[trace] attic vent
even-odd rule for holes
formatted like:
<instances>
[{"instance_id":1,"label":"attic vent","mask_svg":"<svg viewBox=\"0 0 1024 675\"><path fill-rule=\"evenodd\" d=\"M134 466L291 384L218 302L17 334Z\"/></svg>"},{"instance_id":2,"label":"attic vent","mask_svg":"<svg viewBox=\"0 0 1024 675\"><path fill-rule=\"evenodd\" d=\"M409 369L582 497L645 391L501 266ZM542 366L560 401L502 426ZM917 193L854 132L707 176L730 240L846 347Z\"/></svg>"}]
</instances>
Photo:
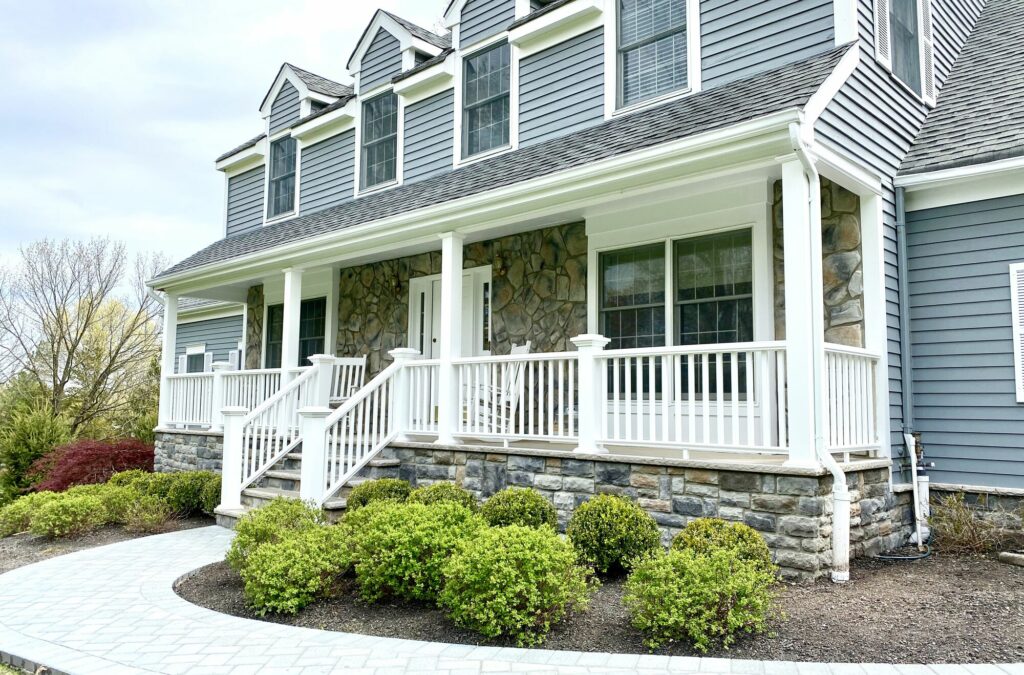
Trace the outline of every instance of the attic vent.
<instances>
[{"instance_id":1,"label":"attic vent","mask_svg":"<svg viewBox=\"0 0 1024 675\"><path fill-rule=\"evenodd\" d=\"M1024 327L1022 323L1024 319L1024 263L1014 263L1009 266L1010 278L1012 329L1016 401L1024 404Z\"/></svg>"}]
</instances>

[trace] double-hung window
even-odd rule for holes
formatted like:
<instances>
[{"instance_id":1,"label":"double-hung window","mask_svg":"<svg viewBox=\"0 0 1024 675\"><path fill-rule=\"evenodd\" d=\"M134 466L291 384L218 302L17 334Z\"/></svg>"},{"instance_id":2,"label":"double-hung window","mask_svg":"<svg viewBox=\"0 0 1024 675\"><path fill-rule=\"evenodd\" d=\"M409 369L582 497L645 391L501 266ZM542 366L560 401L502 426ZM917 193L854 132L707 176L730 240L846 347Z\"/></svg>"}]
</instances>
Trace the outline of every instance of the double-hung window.
<instances>
[{"instance_id":1,"label":"double-hung window","mask_svg":"<svg viewBox=\"0 0 1024 675\"><path fill-rule=\"evenodd\" d=\"M468 157L506 146L510 144L510 46L506 43L501 43L466 58L464 62L463 81L463 157Z\"/></svg>"},{"instance_id":2,"label":"double-hung window","mask_svg":"<svg viewBox=\"0 0 1024 675\"><path fill-rule=\"evenodd\" d=\"M921 53L918 8L918 0L890 0L890 27L892 72L916 93L921 94Z\"/></svg>"},{"instance_id":3,"label":"double-hung window","mask_svg":"<svg viewBox=\"0 0 1024 675\"><path fill-rule=\"evenodd\" d=\"M298 364L284 364L288 367L303 366L309 365L308 358L314 355L324 353L325 341L326 298L302 300L300 307L299 332L299 353ZM282 366L283 356L283 341L284 307L281 303L267 307L267 327L265 368L278 368Z\"/></svg>"},{"instance_id":4,"label":"double-hung window","mask_svg":"<svg viewBox=\"0 0 1024 675\"><path fill-rule=\"evenodd\" d=\"M362 146L362 187L366 189L396 181L397 175L398 97L392 92L386 92L363 103Z\"/></svg>"},{"instance_id":5,"label":"double-hung window","mask_svg":"<svg viewBox=\"0 0 1024 675\"><path fill-rule=\"evenodd\" d=\"M290 213L294 210L296 162L296 140L289 136L273 142L270 149L271 159L270 164L268 217L272 218L285 214Z\"/></svg>"},{"instance_id":6,"label":"double-hung window","mask_svg":"<svg viewBox=\"0 0 1024 675\"><path fill-rule=\"evenodd\" d=\"M687 0L618 0L618 41L619 105L627 106L688 87Z\"/></svg>"}]
</instances>

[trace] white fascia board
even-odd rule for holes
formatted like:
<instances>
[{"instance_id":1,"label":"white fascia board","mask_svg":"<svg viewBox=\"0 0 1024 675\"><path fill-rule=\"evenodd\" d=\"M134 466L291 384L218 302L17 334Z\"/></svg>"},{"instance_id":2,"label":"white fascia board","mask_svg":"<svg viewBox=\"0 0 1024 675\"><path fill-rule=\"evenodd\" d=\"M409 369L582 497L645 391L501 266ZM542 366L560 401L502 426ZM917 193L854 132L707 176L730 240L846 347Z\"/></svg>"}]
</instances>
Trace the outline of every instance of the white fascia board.
<instances>
[{"instance_id":1,"label":"white fascia board","mask_svg":"<svg viewBox=\"0 0 1024 675\"><path fill-rule=\"evenodd\" d=\"M450 4L443 16L443 23L446 28L451 29L461 22L461 12L467 0L453 0Z\"/></svg>"},{"instance_id":2,"label":"white fascia board","mask_svg":"<svg viewBox=\"0 0 1024 675\"><path fill-rule=\"evenodd\" d=\"M300 146L307 146L316 141L310 140L315 136L319 141L324 137L344 131L352 125L357 115L358 107L358 100L354 98L340 108L325 114L293 128L291 135L299 141Z\"/></svg>"},{"instance_id":3,"label":"white fascia board","mask_svg":"<svg viewBox=\"0 0 1024 675\"><path fill-rule=\"evenodd\" d=\"M853 74L860 62L860 48L855 45L850 47L836 65L833 70L809 99L803 110L805 123L804 130L811 132L821 115ZM808 142L812 142L812 138L804 138Z\"/></svg>"},{"instance_id":4,"label":"white fascia board","mask_svg":"<svg viewBox=\"0 0 1024 675\"><path fill-rule=\"evenodd\" d=\"M564 207L570 200L592 199L596 196L607 195L616 183L626 180L640 184L654 174L679 176L686 166L699 161L719 162L730 154L749 153L774 157L789 143L789 124L799 121L799 109L792 108L725 128L704 133L496 189L289 243L270 249L167 276L157 283L147 282L154 288L185 294L187 290L228 283L289 265L313 266L326 263L369 242L391 240L407 242L420 235L455 227L457 219L473 223L473 227L485 227L487 218L499 213L522 219L522 211L539 207L543 202Z\"/></svg>"},{"instance_id":5,"label":"white fascia board","mask_svg":"<svg viewBox=\"0 0 1024 675\"><path fill-rule=\"evenodd\" d=\"M378 10L367 27L347 63L347 68L352 72L360 70L361 61L377 33L382 28L399 40L401 52L410 48L414 48L433 56L441 52L440 48L414 35L384 12Z\"/></svg>"},{"instance_id":6,"label":"white fascia board","mask_svg":"<svg viewBox=\"0 0 1024 675\"><path fill-rule=\"evenodd\" d=\"M836 148L825 142L818 140L811 145L811 153L815 157L818 170L824 176L862 197L872 195L883 195L883 177L873 169L844 151Z\"/></svg>"},{"instance_id":7,"label":"white fascia board","mask_svg":"<svg viewBox=\"0 0 1024 675\"><path fill-rule=\"evenodd\" d=\"M455 56L454 51L442 63L436 64L399 81L393 85L393 89L395 93L402 97L407 105L430 96L452 86L455 74L454 70Z\"/></svg>"},{"instance_id":8,"label":"white fascia board","mask_svg":"<svg viewBox=\"0 0 1024 675\"><path fill-rule=\"evenodd\" d=\"M287 64L284 64L280 70L272 86L260 108L261 115L265 118L269 117L273 104L285 82L291 82L294 87L298 90L300 100L313 96L315 96L302 81Z\"/></svg>"},{"instance_id":9,"label":"white fascia board","mask_svg":"<svg viewBox=\"0 0 1024 675\"><path fill-rule=\"evenodd\" d=\"M509 43L520 48L521 57L525 57L603 25L603 0L575 0L511 30L508 35Z\"/></svg>"},{"instance_id":10,"label":"white fascia board","mask_svg":"<svg viewBox=\"0 0 1024 675\"><path fill-rule=\"evenodd\" d=\"M858 0L833 0L833 11L835 32L834 43L837 47L855 41L859 38L858 30L859 26L857 8Z\"/></svg>"},{"instance_id":11,"label":"white fascia board","mask_svg":"<svg viewBox=\"0 0 1024 675\"><path fill-rule=\"evenodd\" d=\"M905 189L906 196L905 205L906 210L913 211L1015 195L1024 194L1024 156L980 164L896 177L894 184Z\"/></svg>"},{"instance_id":12,"label":"white fascia board","mask_svg":"<svg viewBox=\"0 0 1024 675\"><path fill-rule=\"evenodd\" d=\"M263 138L252 146L219 161L215 163L215 168L229 176L237 175L237 174L248 170L265 162L267 150L267 139Z\"/></svg>"}]
</instances>

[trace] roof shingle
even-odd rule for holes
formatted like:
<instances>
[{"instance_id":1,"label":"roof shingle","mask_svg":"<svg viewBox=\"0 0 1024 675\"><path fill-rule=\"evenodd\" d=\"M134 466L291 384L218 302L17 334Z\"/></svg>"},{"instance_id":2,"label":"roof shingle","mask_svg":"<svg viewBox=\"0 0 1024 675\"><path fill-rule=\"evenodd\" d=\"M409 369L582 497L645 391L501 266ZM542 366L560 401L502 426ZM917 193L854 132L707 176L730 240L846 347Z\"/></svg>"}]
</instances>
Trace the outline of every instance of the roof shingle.
<instances>
[{"instance_id":1,"label":"roof shingle","mask_svg":"<svg viewBox=\"0 0 1024 675\"><path fill-rule=\"evenodd\" d=\"M289 63L287 64L311 91L329 96L336 97L350 96L353 92L352 87L339 83L307 71Z\"/></svg>"},{"instance_id":2,"label":"roof shingle","mask_svg":"<svg viewBox=\"0 0 1024 675\"><path fill-rule=\"evenodd\" d=\"M977 164L1024 155L1024 0L988 0L952 71L941 92L936 107L930 114L902 165L901 174L912 174Z\"/></svg>"},{"instance_id":3,"label":"roof shingle","mask_svg":"<svg viewBox=\"0 0 1024 675\"><path fill-rule=\"evenodd\" d=\"M798 62L690 96L614 119L574 133L494 157L421 181L351 200L340 205L269 225L254 231L220 240L164 271L157 279L270 249L275 247L480 193L732 125L784 110L803 107L851 46L846 45Z\"/></svg>"}]
</instances>

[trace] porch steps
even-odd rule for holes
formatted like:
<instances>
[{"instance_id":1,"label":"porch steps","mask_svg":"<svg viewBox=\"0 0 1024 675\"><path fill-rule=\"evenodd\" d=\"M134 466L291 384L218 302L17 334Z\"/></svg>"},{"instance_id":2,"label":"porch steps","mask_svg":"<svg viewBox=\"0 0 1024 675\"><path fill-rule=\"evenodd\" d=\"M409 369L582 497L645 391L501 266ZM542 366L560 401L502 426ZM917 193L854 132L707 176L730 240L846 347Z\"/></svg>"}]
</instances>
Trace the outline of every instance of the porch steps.
<instances>
[{"instance_id":1,"label":"porch steps","mask_svg":"<svg viewBox=\"0 0 1024 675\"><path fill-rule=\"evenodd\" d=\"M279 497L294 499L300 499L302 451L293 451L285 456L259 479L256 484L243 490L241 499L243 507L241 510L217 510L217 524L231 528L248 510L258 508ZM376 458L369 461L359 474L348 482L335 497L328 500L324 506L328 521L335 522L342 516L347 504L347 498L354 487L371 479L387 477L397 477L401 460L395 459Z\"/></svg>"}]
</instances>

